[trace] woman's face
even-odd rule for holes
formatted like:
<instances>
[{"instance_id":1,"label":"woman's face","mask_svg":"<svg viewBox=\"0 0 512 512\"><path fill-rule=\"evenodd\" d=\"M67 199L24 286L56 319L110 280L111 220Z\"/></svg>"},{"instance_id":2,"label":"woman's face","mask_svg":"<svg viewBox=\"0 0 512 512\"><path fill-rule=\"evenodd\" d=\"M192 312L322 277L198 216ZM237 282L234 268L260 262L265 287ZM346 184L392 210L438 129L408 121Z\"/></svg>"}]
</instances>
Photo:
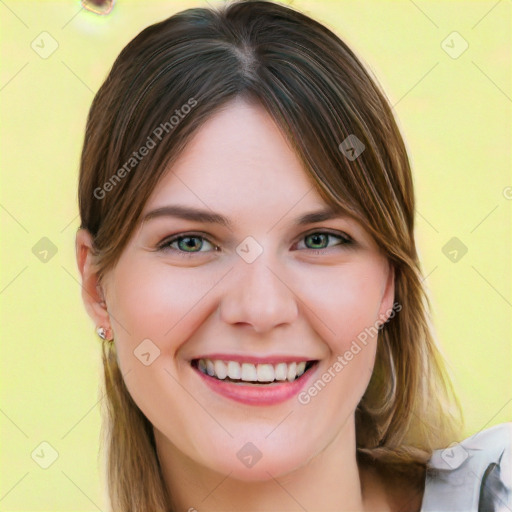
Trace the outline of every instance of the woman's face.
<instances>
[{"instance_id":1,"label":"woman's face","mask_svg":"<svg viewBox=\"0 0 512 512\"><path fill-rule=\"evenodd\" d=\"M143 211L144 220L129 242L115 268L107 274L103 286L120 365L130 395L155 428L157 443L188 461L248 481L281 475L301 466L341 436L353 436L354 413L371 377L376 349L375 327L389 316L393 304L394 286L392 268L367 232L353 220L341 216L315 222L297 223L302 217L327 207L269 115L260 107L236 101L206 122L153 192ZM184 210L201 210L201 220L175 214L178 207ZM170 240L178 234L183 240Z\"/></svg>"}]
</instances>

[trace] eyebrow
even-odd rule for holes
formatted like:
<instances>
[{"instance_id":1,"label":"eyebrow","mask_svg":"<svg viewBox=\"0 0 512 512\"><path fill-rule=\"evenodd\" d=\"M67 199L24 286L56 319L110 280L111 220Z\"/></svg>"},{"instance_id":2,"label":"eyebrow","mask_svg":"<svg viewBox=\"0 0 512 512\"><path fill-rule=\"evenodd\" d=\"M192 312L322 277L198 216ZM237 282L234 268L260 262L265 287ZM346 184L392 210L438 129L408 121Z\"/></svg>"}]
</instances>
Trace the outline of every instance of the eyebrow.
<instances>
[{"instance_id":1,"label":"eyebrow","mask_svg":"<svg viewBox=\"0 0 512 512\"><path fill-rule=\"evenodd\" d=\"M226 217L221 214L206 210L178 205L168 205L149 211L142 219L143 224L153 219L163 217L175 217L187 220L205 223L218 224L232 230L233 226L231 221ZM336 211L329 207L320 210L309 212L298 217L293 221L297 225L303 225L320 222L332 219L348 217L342 211Z\"/></svg>"}]
</instances>

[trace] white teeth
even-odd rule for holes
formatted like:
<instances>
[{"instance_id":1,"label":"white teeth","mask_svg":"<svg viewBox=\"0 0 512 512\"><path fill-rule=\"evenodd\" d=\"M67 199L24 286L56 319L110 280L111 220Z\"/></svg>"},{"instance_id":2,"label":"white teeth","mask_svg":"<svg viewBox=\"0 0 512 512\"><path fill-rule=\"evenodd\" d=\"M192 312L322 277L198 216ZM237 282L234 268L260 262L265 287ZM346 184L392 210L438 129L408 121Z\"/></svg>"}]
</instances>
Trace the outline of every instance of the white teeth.
<instances>
[{"instance_id":1,"label":"white teeth","mask_svg":"<svg viewBox=\"0 0 512 512\"><path fill-rule=\"evenodd\" d=\"M220 379L222 380L226 378L227 376L227 368L226 364L222 361L218 360L215 360L214 363L215 376Z\"/></svg>"},{"instance_id":2,"label":"white teeth","mask_svg":"<svg viewBox=\"0 0 512 512\"><path fill-rule=\"evenodd\" d=\"M241 367L241 380L244 381L257 381L257 373L256 368L254 364L247 363L243 363Z\"/></svg>"},{"instance_id":3,"label":"white teeth","mask_svg":"<svg viewBox=\"0 0 512 512\"><path fill-rule=\"evenodd\" d=\"M306 362L303 361L299 363L298 362L296 370L297 374L297 377L301 376L304 373L306 365Z\"/></svg>"},{"instance_id":4,"label":"white teeth","mask_svg":"<svg viewBox=\"0 0 512 512\"><path fill-rule=\"evenodd\" d=\"M234 361L229 361L227 366L228 374L229 378L234 379L240 379L241 377L241 368L239 363Z\"/></svg>"},{"instance_id":5,"label":"white teeth","mask_svg":"<svg viewBox=\"0 0 512 512\"><path fill-rule=\"evenodd\" d=\"M275 379L279 381L283 381L287 379L287 371L288 365L285 363L280 363L275 366Z\"/></svg>"},{"instance_id":6,"label":"white teeth","mask_svg":"<svg viewBox=\"0 0 512 512\"><path fill-rule=\"evenodd\" d=\"M200 359L197 365L199 370L203 373L216 378L223 380L227 378L234 380L239 380L247 382L252 382L271 383L275 381L293 381L304 374L306 366L306 362L278 363L274 365L266 363L256 365L251 363L240 363L236 361L231 361Z\"/></svg>"},{"instance_id":7,"label":"white teeth","mask_svg":"<svg viewBox=\"0 0 512 512\"><path fill-rule=\"evenodd\" d=\"M206 366L207 374L211 376L214 376L215 373L213 361L209 360L206 360Z\"/></svg>"},{"instance_id":8,"label":"white teeth","mask_svg":"<svg viewBox=\"0 0 512 512\"><path fill-rule=\"evenodd\" d=\"M275 374L273 365L269 364L258 364L257 369L257 374L258 382L273 382L275 378Z\"/></svg>"},{"instance_id":9,"label":"white teeth","mask_svg":"<svg viewBox=\"0 0 512 512\"><path fill-rule=\"evenodd\" d=\"M289 364L288 365L287 375L287 379L288 381L292 381L296 378L297 374L296 370L297 366L298 365L294 362Z\"/></svg>"}]
</instances>

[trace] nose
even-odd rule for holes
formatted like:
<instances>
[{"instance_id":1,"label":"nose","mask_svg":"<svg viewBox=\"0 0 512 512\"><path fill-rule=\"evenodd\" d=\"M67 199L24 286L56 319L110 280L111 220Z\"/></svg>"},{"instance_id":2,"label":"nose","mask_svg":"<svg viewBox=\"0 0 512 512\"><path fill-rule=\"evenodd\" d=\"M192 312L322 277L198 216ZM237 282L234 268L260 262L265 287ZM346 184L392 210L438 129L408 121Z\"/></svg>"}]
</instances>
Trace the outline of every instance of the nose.
<instances>
[{"instance_id":1,"label":"nose","mask_svg":"<svg viewBox=\"0 0 512 512\"><path fill-rule=\"evenodd\" d=\"M297 298L294 292L289 276L283 270L282 265L276 264L275 260L267 256L265 250L254 262L248 263L242 259L236 262L234 271L230 273L228 281L225 286L221 301L220 310L221 320L229 324L240 324L249 325L256 333L264 333L278 326L292 323L298 316Z\"/></svg>"}]
</instances>

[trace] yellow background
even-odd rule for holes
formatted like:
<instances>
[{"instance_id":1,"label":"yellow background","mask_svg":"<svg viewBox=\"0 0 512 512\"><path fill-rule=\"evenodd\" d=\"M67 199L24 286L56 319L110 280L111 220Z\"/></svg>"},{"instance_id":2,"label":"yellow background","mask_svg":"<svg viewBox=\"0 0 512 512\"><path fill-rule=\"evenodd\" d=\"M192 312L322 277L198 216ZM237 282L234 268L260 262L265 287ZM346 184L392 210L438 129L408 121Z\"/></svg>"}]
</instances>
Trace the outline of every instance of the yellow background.
<instances>
[{"instance_id":1,"label":"yellow background","mask_svg":"<svg viewBox=\"0 0 512 512\"><path fill-rule=\"evenodd\" d=\"M1 247L0 291L2 356L0 421L2 453L0 503L1 511L83 511L106 510L101 482L99 451L99 346L92 322L83 310L74 253L74 237L78 224L76 193L79 158L87 113L95 93L120 50L145 27L187 7L208 5L200 1L119 1L110 15L102 17L82 9L78 1L7 1L1 1L0 135L1 180L0 199ZM511 37L512 1L301 1L292 4L328 25L348 43L376 75L392 102L411 157L417 196L417 240L432 300L438 337L466 415L466 437L486 427L512 420L510 231L511 181ZM60 454L48 469L42 469L30 455L45 440ZM456 30L470 46L457 59L449 56L441 43ZM46 31L59 43L56 51L44 60L30 47ZM468 248L468 253L454 263L441 250L455 236ZM44 263L33 253L33 247L45 236L56 246L58 252ZM457 51L464 42L452 35L444 44Z\"/></svg>"}]
</instances>

